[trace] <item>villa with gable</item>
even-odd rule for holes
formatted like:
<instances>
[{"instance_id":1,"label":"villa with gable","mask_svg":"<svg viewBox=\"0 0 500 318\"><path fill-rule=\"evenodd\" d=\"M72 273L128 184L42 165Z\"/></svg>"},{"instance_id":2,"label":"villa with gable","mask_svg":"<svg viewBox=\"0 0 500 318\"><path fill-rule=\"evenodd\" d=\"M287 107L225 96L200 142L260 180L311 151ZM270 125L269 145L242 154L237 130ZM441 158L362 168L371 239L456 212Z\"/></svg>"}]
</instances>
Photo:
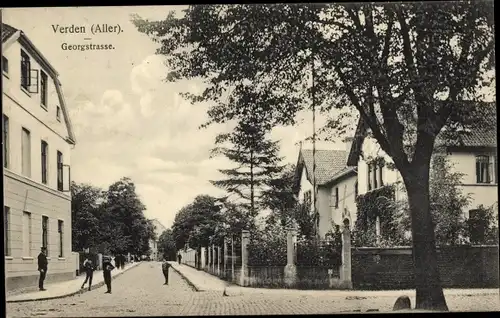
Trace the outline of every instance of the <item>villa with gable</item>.
<instances>
[{"instance_id":1,"label":"villa with gable","mask_svg":"<svg viewBox=\"0 0 500 318\"><path fill-rule=\"evenodd\" d=\"M349 167L346 165L348 156L348 151L344 150L316 150L316 187L317 191L313 190L313 151L309 149L304 149L300 148L298 157L295 175L297 194L299 202L306 205L309 209L311 213L314 213L314 198L315 192L317 193L317 199L316 206L319 219L317 224L319 236L323 238L332 228L333 224L337 225L341 225L344 219L349 219L351 226L356 218L356 207L355 198L357 195L357 176L356 167Z\"/></svg>"}]
</instances>

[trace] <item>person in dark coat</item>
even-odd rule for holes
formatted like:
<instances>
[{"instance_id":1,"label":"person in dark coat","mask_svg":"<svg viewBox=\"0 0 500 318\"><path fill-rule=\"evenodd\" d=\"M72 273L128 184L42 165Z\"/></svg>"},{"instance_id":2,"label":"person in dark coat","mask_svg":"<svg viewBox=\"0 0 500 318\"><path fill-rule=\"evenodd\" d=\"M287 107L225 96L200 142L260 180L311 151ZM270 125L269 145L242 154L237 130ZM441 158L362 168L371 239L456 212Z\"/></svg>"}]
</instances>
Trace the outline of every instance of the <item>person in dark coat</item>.
<instances>
[{"instance_id":1,"label":"person in dark coat","mask_svg":"<svg viewBox=\"0 0 500 318\"><path fill-rule=\"evenodd\" d=\"M121 268L123 271L126 262L126 258L125 255L122 254L121 257Z\"/></svg>"},{"instance_id":2,"label":"person in dark coat","mask_svg":"<svg viewBox=\"0 0 500 318\"><path fill-rule=\"evenodd\" d=\"M180 253L179 253L177 257L178 259L178 263L181 264L182 257Z\"/></svg>"},{"instance_id":3,"label":"person in dark coat","mask_svg":"<svg viewBox=\"0 0 500 318\"><path fill-rule=\"evenodd\" d=\"M107 289L106 293L112 294L111 293L111 272L115 267L111 264L111 260L110 257L105 257L103 261L103 274L105 283L107 287Z\"/></svg>"},{"instance_id":4,"label":"person in dark coat","mask_svg":"<svg viewBox=\"0 0 500 318\"><path fill-rule=\"evenodd\" d=\"M41 291L45 291L44 285L44 281L46 277L48 266L48 261L46 255L47 251L46 247L41 247L41 251L39 255L38 256L38 271L40 272L39 283L39 290Z\"/></svg>"},{"instance_id":5,"label":"person in dark coat","mask_svg":"<svg viewBox=\"0 0 500 318\"><path fill-rule=\"evenodd\" d=\"M90 292L92 283L93 276L93 272L95 269L94 265L91 259L87 256L83 264L84 270L85 268L86 276L85 280L83 283L81 288L83 289L88 280L89 283L88 289Z\"/></svg>"},{"instance_id":6,"label":"person in dark coat","mask_svg":"<svg viewBox=\"0 0 500 318\"><path fill-rule=\"evenodd\" d=\"M165 258L162 264L162 268L163 274L165 278L165 282L164 285L168 285L169 275L169 269L171 266L171 264L167 262L166 258Z\"/></svg>"}]
</instances>

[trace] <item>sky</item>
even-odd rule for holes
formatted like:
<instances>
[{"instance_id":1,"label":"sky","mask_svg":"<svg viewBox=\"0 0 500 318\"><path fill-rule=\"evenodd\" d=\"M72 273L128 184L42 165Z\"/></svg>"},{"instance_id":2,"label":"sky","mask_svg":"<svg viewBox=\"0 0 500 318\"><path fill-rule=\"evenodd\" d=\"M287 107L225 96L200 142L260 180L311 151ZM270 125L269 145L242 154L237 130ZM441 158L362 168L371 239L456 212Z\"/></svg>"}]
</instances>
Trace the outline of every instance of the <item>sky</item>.
<instances>
[{"instance_id":1,"label":"sky","mask_svg":"<svg viewBox=\"0 0 500 318\"><path fill-rule=\"evenodd\" d=\"M157 45L145 35L138 32L130 20L130 15L134 13L151 20L163 20L171 10L183 10L181 6L168 6L154 7L142 6L138 7L9 8L3 10L3 22L22 30L59 73L77 143L71 154L72 180L78 183L87 183L104 188L123 177L129 177L134 181L137 191L146 207L145 216L151 219L157 218L165 227L170 227L178 210L191 202L199 194L219 195L224 193L210 184L209 180L216 180L222 177L218 170L227 167L229 163L223 158L210 158L209 151L213 148L215 135L230 129L227 125L214 126L203 130L197 128L208 119L206 114L208 104L191 104L178 95L181 91L196 91L199 87L196 82L167 83L162 80L168 71L162 63L162 57L155 54ZM272 133L272 139L280 140L281 152L285 163L296 163L299 147L297 143L312 134L312 113L306 112L299 115L300 124L293 127L276 127ZM86 43L113 44L116 50L98 51L65 51L60 47L64 44L88 44ZM93 34L89 32L93 24L119 25L122 31L118 34ZM85 26L88 34L65 34L53 32L56 26ZM341 142L333 143L317 142L317 149L346 149ZM317 128L327 119L317 114ZM310 148L310 144L304 143L303 148ZM83 40L89 37L93 40Z\"/></svg>"}]
</instances>

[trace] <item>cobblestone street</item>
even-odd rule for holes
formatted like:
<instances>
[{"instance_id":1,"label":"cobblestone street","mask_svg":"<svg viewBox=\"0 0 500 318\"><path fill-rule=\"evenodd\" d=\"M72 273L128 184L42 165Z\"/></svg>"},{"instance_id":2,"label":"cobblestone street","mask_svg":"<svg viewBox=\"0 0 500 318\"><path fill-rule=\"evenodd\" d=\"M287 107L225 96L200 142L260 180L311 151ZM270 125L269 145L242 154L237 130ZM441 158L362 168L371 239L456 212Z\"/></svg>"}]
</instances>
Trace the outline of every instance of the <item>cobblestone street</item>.
<instances>
[{"instance_id":1,"label":"cobblestone street","mask_svg":"<svg viewBox=\"0 0 500 318\"><path fill-rule=\"evenodd\" d=\"M104 294L105 287L67 298L43 301L7 304L7 317L43 316L48 317L111 316L143 316L194 315L303 314L316 314L375 310L382 311L390 311L395 300L393 296L377 296L349 297L335 295L336 291L294 291L279 293L263 291L225 297L218 291L195 292L175 271L171 270L170 285L164 286L160 263L144 263L113 280L113 295ZM472 295L448 295L447 300L450 310L455 311L493 311L499 309L499 293L486 295L475 293Z\"/></svg>"}]
</instances>

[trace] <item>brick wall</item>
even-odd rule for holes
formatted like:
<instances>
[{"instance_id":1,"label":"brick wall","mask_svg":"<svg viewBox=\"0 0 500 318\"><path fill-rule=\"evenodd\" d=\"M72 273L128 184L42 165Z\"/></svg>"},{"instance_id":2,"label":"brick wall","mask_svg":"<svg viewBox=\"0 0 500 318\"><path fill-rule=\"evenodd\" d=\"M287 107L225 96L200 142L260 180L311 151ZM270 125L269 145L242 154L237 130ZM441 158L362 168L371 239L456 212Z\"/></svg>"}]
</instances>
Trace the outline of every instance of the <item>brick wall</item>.
<instances>
[{"instance_id":1,"label":"brick wall","mask_svg":"<svg viewBox=\"0 0 500 318\"><path fill-rule=\"evenodd\" d=\"M352 279L354 288L361 289L399 289L414 288L414 276L412 251L410 247L380 249L376 248L352 248ZM444 288L489 288L498 287L499 281L499 273L498 246L456 246L438 248L438 261L442 283Z\"/></svg>"}]
</instances>

